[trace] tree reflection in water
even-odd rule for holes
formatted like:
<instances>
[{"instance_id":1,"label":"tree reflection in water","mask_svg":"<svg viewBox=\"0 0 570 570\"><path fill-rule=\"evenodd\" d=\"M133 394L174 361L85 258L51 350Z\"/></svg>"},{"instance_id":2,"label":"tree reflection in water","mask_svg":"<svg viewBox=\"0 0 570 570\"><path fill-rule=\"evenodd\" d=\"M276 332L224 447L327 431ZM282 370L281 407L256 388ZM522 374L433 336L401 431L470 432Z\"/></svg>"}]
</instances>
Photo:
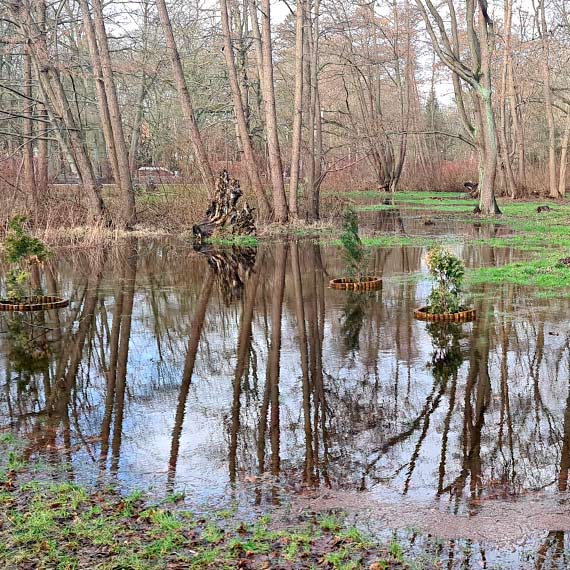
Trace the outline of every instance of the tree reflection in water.
<instances>
[{"instance_id":1,"label":"tree reflection in water","mask_svg":"<svg viewBox=\"0 0 570 570\"><path fill-rule=\"evenodd\" d=\"M253 502L275 501L279 490L325 485L335 489L366 489L407 495L411 499L437 498L452 511L476 513L485 501L515 497L541 489L566 493L570 463L569 339L562 332L562 316L570 306L564 299L542 303L509 284L502 289L483 287L477 291L478 320L472 324L426 325L413 320L412 311L426 297L423 284L401 276L420 272L422 252L420 248L384 248L373 251L371 271L384 277L383 296L341 295L327 288L328 278L343 269L335 250L310 243L292 242L250 250L209 248L199 252L166 243L129 241L93 257L66 255L52 261L41 286L50 293L72 298L71 308L35 316L32 328L18 317L1 316L0 357L4 372L0 403L0 421L30 441L28 454L39 452L50 461L67 466L70 476L103 483L111 475L127 486L166 485L168 489L191 487L196 497L224 497L228 484ZM508 262L511 252L466 247L463 257L471 264Z\"/></svg>"}]
</instances>

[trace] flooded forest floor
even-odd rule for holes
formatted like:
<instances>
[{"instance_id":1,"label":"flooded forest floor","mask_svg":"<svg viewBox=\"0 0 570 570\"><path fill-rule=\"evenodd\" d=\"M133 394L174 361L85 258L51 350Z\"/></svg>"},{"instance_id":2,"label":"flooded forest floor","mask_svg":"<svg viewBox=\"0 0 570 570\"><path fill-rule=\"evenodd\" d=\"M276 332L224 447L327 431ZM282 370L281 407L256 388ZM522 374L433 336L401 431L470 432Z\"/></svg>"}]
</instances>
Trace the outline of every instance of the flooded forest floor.
<instances>
[{"instance_id":1,"label":"flooded forest floor","mask_svg":"<svg viewBox=\"0 0 570 570\"><path fill-rule=\"evenodd\" d=\"M318 226L294 224L285 233L266 227L257 238L223 237L197 248L184 235L153 237L141 232L102 247L74 248L81 240L58 244L37 280L48 293L70 299L69 308L29 314L0 314L0 567L10 569L220 569L281 570L500 569L541 570L570 568L570 332L570 204L545 201L500 201L503 216L491 219L474 217L475 202L458 193L401 192L393 196L371 192L346 192L345 201L357 210L369 273L383 278L381 290L359 294L332 290L327 284L345 271L336 221ZM416 321L412 316L431 290L424 259L427 247L443 243L465 261L467 303L478 311L476 322L442 326Z\"/></svg>"}]
</instances>

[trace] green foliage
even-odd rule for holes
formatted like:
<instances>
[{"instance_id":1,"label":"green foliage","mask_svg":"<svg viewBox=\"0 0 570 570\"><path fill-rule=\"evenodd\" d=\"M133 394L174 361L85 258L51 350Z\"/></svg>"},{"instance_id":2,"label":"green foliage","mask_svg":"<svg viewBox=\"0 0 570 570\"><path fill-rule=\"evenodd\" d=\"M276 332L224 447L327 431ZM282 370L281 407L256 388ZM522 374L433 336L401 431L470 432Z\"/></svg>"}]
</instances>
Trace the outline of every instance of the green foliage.
<instances>
[{"instance_id":1,"label":"green foliage","mask_svg":"<svg viewBox=\"0 0 570 570\"><path fill-rule=\"evenodd\" d=\"M25 226L27 219L23 216L16 216L9 222L7 235L4 241L4 248L6 260L12 266L6 278L6 293L8 300L17 301L31 293L29 284L30 274L28 269L31 265L40 264L46 261L50 253L43 241L30 235Z\"/></svg>"},{"instance_id":2,"label":"green foliage","mask_svg":"<svg viewBox=\"0 0 570 570\"><path fill-rule=\"evenodd\" d=\"M425 259L429 269L431 278L435 281L435 285L427 300L428 306L428 312L433 314L450 313L455 313L461 311L461 289L465 272L464 265L462 261L451 253L440 246L430 248Z\"/></svg>"},{"instance_id":3,"label":"green foliage","mask_svg":"<svg viewBox=\"0 0 570 570\"><path fill-rule=\"evenodd\" d=\"M353 279L362 278L362 264L364 257L364 247L358 233L358 219L355 211L349 208L345 213L343 221L342 232L340 236L341 245L343 247L348 277Z\"/></svg>"}]
</instances>

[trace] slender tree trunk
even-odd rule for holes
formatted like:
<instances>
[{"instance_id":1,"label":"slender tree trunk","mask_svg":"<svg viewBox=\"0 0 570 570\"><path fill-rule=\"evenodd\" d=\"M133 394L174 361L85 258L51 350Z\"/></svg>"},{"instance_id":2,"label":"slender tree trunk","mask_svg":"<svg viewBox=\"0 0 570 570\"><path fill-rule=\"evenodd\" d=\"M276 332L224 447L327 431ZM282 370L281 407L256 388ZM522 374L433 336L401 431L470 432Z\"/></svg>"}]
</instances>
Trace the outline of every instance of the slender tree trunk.
<instances>
[{"instance_id":1,"label":"slender tree trunk","mask_svg":"<svg viewBox=\"0 0 570 570\"><path fill-rule=\"evenodd\" d=\"M543 90L545 110L548 128L548 162L549 184L549 193L550 197L555 198L559 197L557 179L556 134L553 106L550 70L549 66L550 44L548 36L549 32L547 27L545 11L545 0L539 0L538 11L539 9L539 22L538 26L540 33L542 48L542 56L540 59L540 64L543 83Z\"/></svg>"},{"instance_id":2,"label":"slender tree trunk","mask_svg":"<svg viewBox=\"0 0 570 570\"><path fill-rule=\"evenodd\" d=\"M215 180L194 112L193 103L185 80L184 73L165 0L155 0L170 56L171 64L177 87L180 103L184 117L190 132L190 140L204 182L212 194L215 189Z\"/></svg>"},{"instance_id":3,"label":"slender tree trunk","mask_svg":"<svg viewBox=\"0 0 570 570\"><path fill-rule=\"evenodd\" d=\"M481 75L476 95L480 103L479 111L480 115L479 121L482 126L482 146L484 150L483 167L483 175L480 181L479 189L480 193L479 209L482 215L493 215L501 213L497 204L495 196L495 185L497 172L498 154L498 146L494 110L492 104L492 94L491 61L494 48L494 32L493 25L479 3L478 10L479 28L481 39L479 46L480 52ZM476 50L476 46L471 49Z\"/></svg>"},{"instance_id":4,"label":"slender tree trunk","mask_svg":"<svg viewBox=\"0 0 570 570\"><path fill-rule=\"evenodd\" d=\"M24 93L27 97L26 102L29 108L23 110L23 115L25 115L23 132L24 136L23 147L23 161L24 169L25 191L32 197L32 206L35 214L38 204L37 189L35 184L34 169L33 134L33 121L31 117L33 110L31 106L32 92L32 71L30 51L29 45L27 46L23 56L23 79Z\"/></svg>"},{"instance_id":5,"label":"slender tree trunk","mask_svg":"<svg viewBox=\"0 0 570 570\"><path fill-rule=\"evenodd\" d=\"M229 79L238 131L242 146L249 179L252 186L260 207L263 209L265 214L271 216L272 210L263 187L255 159L251 138L247 128L247 124L243 107L236 65L233 50L229 20L228 6L226 0L220 0L221 17L224 40L224 54L228 70Z\"/></svg>"},{"instance_id":6,"label":"slender tree trunk","mask_svg":"<svg viewBox=\"0 0 570 570\"><path fill-rule=\"evenodd\" d=\"M312 34L311 23L310 0L307 0L307 10L305 19L304 50L304 67L303 72L306 89L304 89L304 106L305 126L307 131L306 138L306 150L304 159L305 183L308 219L313 219L312 195L315 182L315 139L314 116L314 108L312 105L312 95L314 88L311 77L311 72Z\"/></svg>"},{"instance_id":7,"label":"slender tree trunk","mask_svg":"<svg viewBox=\"0 0 570 570\"><path fill-rule=\"evenodd\" d=\"M136 209L134 193L129 167L128 152L121 117L121 113L114 79L106 29L104 21L103 7L101 0L92 0L94 13L93 18L101 62L101 67L104 87L109 107L110 124L115 144L119 177L118 182L123 202L121 216L123 225L128 228L136 223Z\"/></svg>"},{"instance_id":8,"label":"slender tree trunk","mask_svg":"<svg viewBox=\"0 0 570 570\"><path fill-rule=\"evenodd\" d=\"M282 160L279 140L275 96L272 49L270 5L270 0L262 0L262 37L264 89L264 106L265 110L269 161L273 191L273 203L274 217L277 222L285 223L288 219L288 209L284 185Z\"/></svg>"},{"instance_id":9,"label":"slender tree trunk","mask_svg":"<svg viewBox=\"0 0 570 570\"><path fill-rule=\"evenodd\" d=\"M497 172L498 152L496 130L494 115L491 102L491 97L490 92L484 91L481 96L484 115L483 126L484 147L482 165L483 170L479 188L480 194L479 209L482 215L494 215L500 212L496 201L494 192Z\"/></svg>"},{"instance_id":10,"label":"slender tree trunk","mask_svg":"<svg viewBox=\"0 0 570 570\"><path fill-rule=\"evenodd\" d=\"M310 28L311 33L310 42L310 105L311 111L309 128L311 133L309 138L311 149L310 153L313 161L312 172L312 180L309 184L310 206L311 218L317 221L320 217L320 193L322 149L322 128L318 79L319 51L319 32L320 0L315 0L314 9L314 14Z\"/></svg>"},{"instance_id":11,"label":"slender tree trunk","mask_svg":"<svg viewBox=\"0 0 570 570\"><path fill-rule=\"evenodd\" d=\"M305 5L305 0L297 0L296 15L295 58L295 84L292 137L291 162L290 175L289 200L290 213L295 217L298 217L298 188L300 169L301 141L302 137L303 99L303 61Z\"/></svg>"},{"instance_id":12,"label":"slender tree trunk","mask_svg":"<svg viewBox=\"0 0 570 570\"><path fill-rule=\"evenodd\" d=\"M43 104L38 104L38 116L41 120L39 128L40 136L38 143L38 150L36 178L37 197L47 196L49 173L49 156L48 129L46 121L48 121L48 114ZM39 34L38 43L45 52L45 45L46 41L45 34L45 22L46 24L45 3L41 0L35 0L34 3L35 16L37 21L37 26ZM36 77L38 84L40 79Z\"/></svg>"},{"instance_id":13,"label":"slender tree trunk","mask_svg":"<svg viewBox=\"0 0 570 570\"><path fill-rule=\"evenodd\" d=\"M570 108L566 116L566 121L564 134L562 142L560 160L560 172L558 189L558 193L559 197L564 197L566 193L566 179L567 167L568 149L570 137Z\"/></svg>"},{"instance_id":14,"label":"slender tree trunk","mask_svg":"<svg viewBox=\"0 0 570 570\"><path fill-rule=\"evenodd\" d=\"M526 178L526 162L525 143L521 112L519 108L519 97L517 93L514 77L512 57L512 48L509 52L508 78L507 79L509 103L516 145L518 168L518 181L520 189L524 191L527 185Z\"/></svg>"},{"instance_id":15,"label":"slender tree trunk","mask_svg":"<svg viewBox=\"0 0 570 570\"><path fill-rule=\"evenodd\" d=\"M508 126L510 115L508 112L508 99L507 95L508 69L510 64L509 57L509 53L511 49L510 43L512 14L512 1L506 0L504 5L505 19L505 32L507 37L504 54L502 68L500 100L499 123L499 131L500 153L506 192L508 196L514 198L517 193L517 186L512 165L508 133Z\"/></svg>"},{"instance_id":16,"label":"slender tree trunk","mask_svg":"<svg viewBox=\"0 0 570 570\"><path fill-rule=\"evenodd\" d=\"M265 115L263 107L264 80L263 75L263 53L261 43L261 34L259 26L259 22L257 16L257 0L248 0L249 15L251 24L251 30L255 55L256 65L256 70L259 83L259 87L257 95L258 101L259 117L260 125L262 132L266 132L265 121Z\"/></svg>"},{"instance_id":17,"label":"slender tree trunk","mask_svg":"<svg viewBox=\"0 0 570 570\"><path fill-rule=\"evenodd\" d=\"M121 190L119 163L113 130L111 126L112 122L102 69L100 52L89 5L87 0L79 0L82 16L83 26L86 36L89 49L94 78L95 88L97 94L99 115L108 157L111 167L113 177L117 186Z\"/></svg>"},{"instance_id":18,"label":"slender tree trunk","mask_svg":"<svg viewBox=\"0 0 570 570\"><path fill-rule=\"evenodd\" d=\"M512 30L513 4L512 0L505 0L504 6L505 16L505 55L503 61L503 66L501 86L500 128L499 131L501 143L501 156L504 167L507 192L511 198L515 198L518 193L518 186L512 164L509 143L508 130L509 118L510 116L512 121L512 113L509 114L508 109L512 102L509 92L510 88L509 81L510 68L512 67ZM515 130L519 127L516 124ZM522 183L519 179L518 184Z\"/></svg>"},{"instance_id":19,"label":"slender tree trunk","mask_svg":"<svg viewBox=\"0 0 570 570\"><path fill-rule=\"evenodd\" d=\"M70 156L81 180L82 186L89 200L89 209L95 222L104 218L105 210L100 191L100 187L95 178L92 164L81 131L77 126L64 90L59 73L49 62L40 55L41 60L32 48L32 58L41 86L44 99L52 108L47 108L49 120L52 124L57 125L59 129L58 134L63 150Z\"/></svg>"},{"instance_id":20,"label":"slender tree trunk","mask_svg":"<svg viewBox=\"0 0 570 570\"><path fill-rule=\"evenodd\" d=\"M143 107L146 94L146 76L143 70L140 87L137 99L137 104L131 134L129 154L129 169L133 178L137 177L137 156L139 147L140 133L143 117Z\"/></svg>"}]
</instances>

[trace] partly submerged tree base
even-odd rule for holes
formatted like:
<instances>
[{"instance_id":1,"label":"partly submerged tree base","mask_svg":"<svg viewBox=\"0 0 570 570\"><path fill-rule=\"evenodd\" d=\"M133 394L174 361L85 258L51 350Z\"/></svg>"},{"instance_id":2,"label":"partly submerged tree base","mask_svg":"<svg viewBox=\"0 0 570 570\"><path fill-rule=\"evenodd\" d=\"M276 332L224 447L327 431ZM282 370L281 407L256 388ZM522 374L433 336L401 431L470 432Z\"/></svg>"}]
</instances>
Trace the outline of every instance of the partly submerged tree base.
<instances>
[{"instance_id":1,"label":"partly submerged tree base","mask_svg":"<svg viewBox=\"0 0 570 570\"><path fill-rule=\"evenodd\" d=\"M17 312L26 312L46 310L63 308L69 306L69 300L54 296L34 296L30 297L26 297L16 300L0 299L0 311Z\"/></svg>"},{"instance_id":2,"label":"partly submerged tree base","mask_svg":"<svg viewBox=\"0 0 570 570\"><path fill-rule=\"evenodd\" d=\"M339 278L331 280L329 284L332 289L356 291L369 291L381 289L382 282L381 278L373 276L369 277L365 277L361 279Z\"/></svg>"},{"instance_id":3,"label":"partly submerged tree base","mask_svg":"<svg viewBox=\"0 0 570 570\"><path fill-rule=\"evenodd\" d=\"M438 321L441 322L469 322L476 319L476 309L466 309L453 313L432 313L428 312L428 307L423 307L414 310L414 317L419 320L434 322Z\"/></svg>"}]
</instances>

